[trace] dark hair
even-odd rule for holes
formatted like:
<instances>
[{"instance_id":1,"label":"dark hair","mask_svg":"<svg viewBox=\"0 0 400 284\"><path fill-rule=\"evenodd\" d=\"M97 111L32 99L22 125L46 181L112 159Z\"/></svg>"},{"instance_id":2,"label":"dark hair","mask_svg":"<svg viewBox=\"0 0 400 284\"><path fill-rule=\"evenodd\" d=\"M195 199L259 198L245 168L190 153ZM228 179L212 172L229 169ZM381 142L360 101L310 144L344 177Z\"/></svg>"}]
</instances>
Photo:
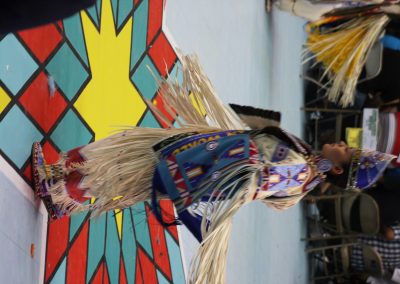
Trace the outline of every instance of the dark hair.
<instances>
[{"instance_id":1,"label":"dark hair","mask_svg":"<svg viewBox=\"0 0 400 284\"><path fill-rule=\"evenodd\" d=\"M342 188L346 188L349 174L350 168L350 161L349 163L345 163L340 165L343 169L343 173L339 174L333 174L329 172L326 173L326 181L331 183L337 186Z\"/></svg>"}]
</instances>

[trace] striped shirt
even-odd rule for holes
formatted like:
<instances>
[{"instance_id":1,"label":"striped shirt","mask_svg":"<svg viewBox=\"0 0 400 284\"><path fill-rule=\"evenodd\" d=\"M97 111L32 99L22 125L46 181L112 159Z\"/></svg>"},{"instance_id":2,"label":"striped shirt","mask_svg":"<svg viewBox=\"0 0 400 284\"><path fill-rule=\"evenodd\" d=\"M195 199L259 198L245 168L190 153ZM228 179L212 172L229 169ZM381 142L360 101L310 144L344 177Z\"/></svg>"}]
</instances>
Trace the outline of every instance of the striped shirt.
<instances>
[{"instance_id":1,"label":"striped shirt","mask_svg":"<svg viewBox=\"0 0 400 284\"><path fill-rule=\"evenodd\" d=\"M380 236L372 236L360 235L358 238L358 242L361 244L368 245L376 249L381 257L383 262L383 266L386 272L391 272L396 268L400 268L400 225L392 226L393 231L394 229L395 236L394 240L387 240ZM351 267L357 271L365 271L364 261L363 260L362 249L360 245L357 245L352 248L351 255Z\"/></svg>"}]
</instances>

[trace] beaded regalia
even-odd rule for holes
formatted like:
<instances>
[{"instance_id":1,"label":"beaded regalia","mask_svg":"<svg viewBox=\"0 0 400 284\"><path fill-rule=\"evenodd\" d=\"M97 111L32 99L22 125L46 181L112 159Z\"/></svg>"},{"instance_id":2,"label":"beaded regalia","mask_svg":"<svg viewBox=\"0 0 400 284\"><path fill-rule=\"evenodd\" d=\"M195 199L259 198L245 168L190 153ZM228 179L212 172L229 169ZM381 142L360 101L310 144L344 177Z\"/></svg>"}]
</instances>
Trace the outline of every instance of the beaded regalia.
<instances>
[{"instance_id":1,"label":"beaded regalia","mask_svg":"<svg viewBox=\"0 0 400 284\"><path fill-rule=\"evenodd\" d=\"M304 196L324 179L324 175L315 164L311 148L301 140L278 127L280 114L275 112L234 106L235 111L223 105L216 95L210 82L202 71L195 56L181 56L183 83L179 85L173 77L158 82L165 109L180 127L176 128L171 124L165 129L129 127L109 137L61 154L58 162L52 165L46 163L39 143L35 143L33 149L33 171L35 192L43 199L51 217L55 218L89 209L93 217L109 210L126 208L146 200L152 200L153 210L162 222L157 202L161 199L172 199L178 215L175 223L184 223L201 243L189 274L188 283L225 283L225 268L229 234L231 230L233 216L241 206L254 200L259 200L278 210L286 209L298 203ZM161 120L168 122L163 113L151 102L147 102L153 113ZM92 198L97 200L93 203L85 202Z\"/></svg>"}]
</instances>

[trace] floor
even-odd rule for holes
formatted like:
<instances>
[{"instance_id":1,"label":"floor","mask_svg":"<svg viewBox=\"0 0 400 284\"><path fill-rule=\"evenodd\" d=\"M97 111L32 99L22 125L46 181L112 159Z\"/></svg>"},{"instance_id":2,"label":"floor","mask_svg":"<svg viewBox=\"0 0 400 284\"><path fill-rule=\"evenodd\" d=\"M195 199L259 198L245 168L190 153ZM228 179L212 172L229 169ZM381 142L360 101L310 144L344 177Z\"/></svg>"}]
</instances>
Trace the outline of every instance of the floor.
<instances>
[{"instance_id":1,"label":"floor","mask_svg":"<svg viewBox=\"0 0 400 284\"><path fill-rule=\"evenodd\" d=\"M29 147L33 140L41 140L47 147L50 155L107 135L114 125L138 123L143 126L159 125L146 110L141 100L124 94L136 94L156 100L153 83L146 83L149 79L141 66L150 65L162 77L165 62L173 69L176 61L167 41L187 53L196 52L223 101L257 106L283 111L283 127L298 135L302 134L300 107L302 103L302 83L299 77L301 45L304 39L303 21L275 10L271 15L265 13L263 0L250 1L245 4L240 0L223 1L169 0L162 15L162 2L153 0L135 1L129 5L124 0L98 1L98 7L36 33L54 39L43 49L30 33L6 36L0 43L0 251L8 252L9 258L0 257L0 276L9 283L65 283L80 277L83 283L92 280L98 283L148 283L155 280L160 283L183 283L182 257L186 270L197 245L188 232L180 227L180 243L175 240L173 231L153 232L154 224L146 218L146 205L115 214L111 212L101 220L93 221L82 215L48 227L43 208L35 200L29 187ZM228 263L228 283L307 283L307 263L301 238L305 231L300 205L285 212L275 212L256 202L244 208L237 214L231 239ZM44 109L31 104L46 98L37 98L37 88L46 86L45 97L49 97L48 82L54 80L58 89L53 100L46 103L53 108ZM152 241L160 237L165 242L163 247ZM157 258L158 252L167 252L167 258ZM160 21L164 22L164 33L159 31ZM135 11L132 21L129 11ZM85 269L75 271L80 266Z\"/></svg>"}]
</instances>

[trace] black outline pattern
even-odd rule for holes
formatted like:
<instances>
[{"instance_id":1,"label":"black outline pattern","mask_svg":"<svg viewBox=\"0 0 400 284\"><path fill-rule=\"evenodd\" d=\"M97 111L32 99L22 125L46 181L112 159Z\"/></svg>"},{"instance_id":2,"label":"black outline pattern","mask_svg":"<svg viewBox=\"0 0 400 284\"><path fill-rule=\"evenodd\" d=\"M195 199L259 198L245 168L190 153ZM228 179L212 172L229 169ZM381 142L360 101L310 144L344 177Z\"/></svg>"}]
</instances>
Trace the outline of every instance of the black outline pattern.
<instances>
[{"instance_id":1,"label":"black outline pattern","mask_svg":"<svg viewBox=\"0 0 400 284\"><path fill-rule=\"evenodd\" d=\"M91 142L94 141L95 133L86 122L74 106L75 103L92 78L90 64L90 59L87 48L85 48L88 66L84 62L72 43L65 34L64 28L60 27L58 23L53 23L54 26L61 35L61 39L43 62L40 61L18 33L13 34L26 51L27 51L38 67L15 95L11 95L11 91L7 88L4 82L0 81L0 85L11 100L0 114L0 123L14 106L19 108L37 129L42 136L41 144L49 143L59 153L60 149L51 138L54 131L70 110L76 115L84 127L88 130L91 135ZM50 75L46 69L47 64L51 61L64 44L68 46L88 75L71 101L59 87L58 92L67 104L49 130L45 132L19 101L27 89L42 71L46 76ZM88 223L87 249L89 249L91 220L88 214L83 218L72 239L68 241L67 247L59 259L47 281L44 283L50 283L54 277L64 259L66 260L65 279L67 279L68 269L68 254L72 246L81 233L87 221ZM154 260L146 251L136 238L137 235L134 221L132 208L128 208L118 213L124 215L123 218L130 218L133 230L133 237L135 238L136 252L136 265L139 265L140 272L143 280L143 272L138 254L139 247L153 263L156 270L163 274L166 280L168 278L160 267L156 264ZM147 44L147 40L148 32L146 32L146 48L136 64L128 74L130 80L142 98L144 97L131 78L147 54L158 73L157 66L153 59L149 54L150 49L162 32L162 28L160 27L149 44ZM108 267L107 260L105 255L107 243L108 214L114 214L114 212L108 212L105 221L104 247L103 254L88 282L91 283L103 263L104 265L102 278L104 284L105 271ZM119 7L116 8L117 14L114 21L114 27L117 35L120 33L137 9L143 2L148 0L141 0L136 5L132 3L133 9L127 15L118 28ZM30 185L30 180L23 174L31 162L29 158L20 169L16 166L10 158L0 148L0 154L23 179ZM86 13L94 26L100 33L101 25L101 8L102 2L112 0L101 0L101 5L97 2L95 7L98 25L87 10ZM175 238L167 229L163 229L163 234L169 234L179 247L179 242ZM120 259L124 260L124 256L122 248L122 239L118 238L120 247ZM86 40L82 22L82 16L80 15L80 21L83 37L85 47L86 47ZM146 109L139 120L137 125L140 125L147 114L150 110ZM154 248L151 239L151 233L147 231L149 239L154 254ZM170 72L178 61L177 57L175 61L168 70ZM85 276L87 279L88 259L86 261ZM68 232L70 231L71 219L68 219ZM151 96L153 101L156 98L157 92ZM124 261L125 273L125 278L127 271L126 265ZM46 257L49 248L46 243ZM119 275L121 272L120 263L118 263L119 271ZM150 208L149 204L145 203L145 208ZM146 220L148 217L148 213L144 212ZM162 226L158 224L148 224L148 227L152 225ZM155 121L161 126L161 124L155 117ZM121 1L126 0L117 0L117 5ZM148 13L147 24L150 20ZM160 0L164 6L164 0ZM122 221L122 233L124 223ZM131 41L131 51L133 47ZM117 227L117 222L115 219L115 224ZM172 273L172 267L170 267Z\"/></svg>"}]
</instances>

